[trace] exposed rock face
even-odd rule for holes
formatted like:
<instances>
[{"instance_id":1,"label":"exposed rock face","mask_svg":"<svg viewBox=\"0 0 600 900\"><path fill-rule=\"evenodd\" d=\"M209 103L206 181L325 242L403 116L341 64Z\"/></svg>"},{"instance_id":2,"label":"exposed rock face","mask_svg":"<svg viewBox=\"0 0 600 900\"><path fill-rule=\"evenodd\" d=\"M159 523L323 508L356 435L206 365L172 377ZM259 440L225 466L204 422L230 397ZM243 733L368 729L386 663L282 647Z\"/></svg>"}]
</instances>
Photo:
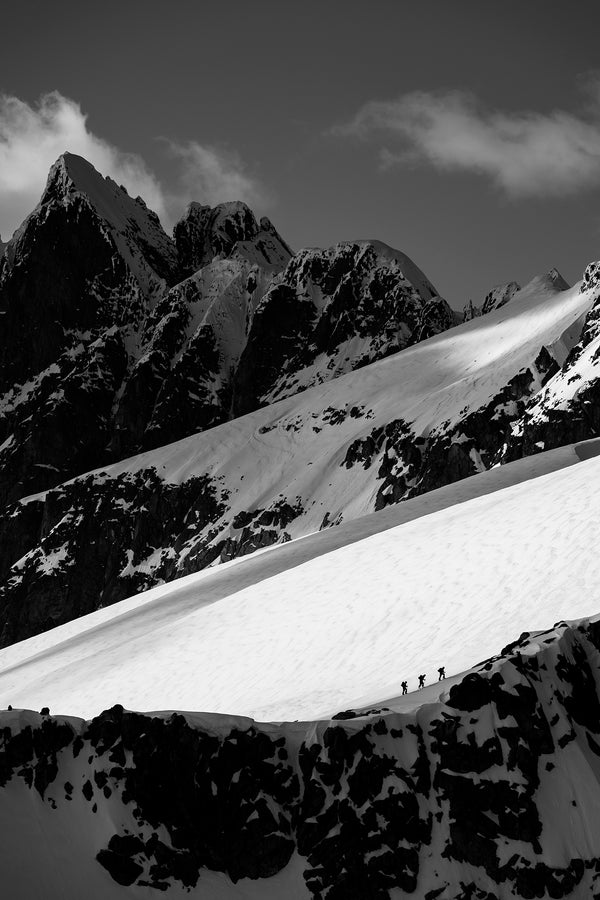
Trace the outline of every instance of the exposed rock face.
<instances>
[{"instance_id":1,"label":"exposed rock face","mask_svg":"<svg viewBox=\"0 0 600 900\"><path fill-rule=\"evenodd\" d=\"M585 319L579 341L572 348L560 366L555 365L549 373L550 377L542 390L534 395L525 406L520 417L514 422L502 459L508 461L573 442L595 437L600 434L600 290L600 264L592 263L586 268L580 292L592 292L597 295Z\"/></svg>"},{"instance_id":2,"label":"exposed rock face","mask_svg":"<svg viewBox=\"0 0 600 900\"><path fill-rule=\"evenodd\" d=\"M248 338L235 379L234 411L242 415L260 406L358 368L454 326L454 313L423 274L406 256L377 241L341 243L329 250L307 249L296 254L257 306L252 318Z\"/></svg>"},{"instance_id":3,"label":"exposed rock face","mask_svg":"<svg viewBox=\"0 0 600 900\"><path fill-rule=\"evenodd\" d=\"M227 492L207 476L193 477L180 486L170 485L161 480L153 469L145 469L104 484L93 476L81 478L65 491L58 489L49 493L44 504L35 500L17 506L14 514L6 516L0 535L6 547L21 556L17 577L10 579L10 605L7 609L3 628L5 644L19 640L21 635L38 633L150 587L158 580L170 581L177 569L186 568L180 557L189 538L198 532L208 536L226 509ZM207 542L190 555L187 564L191 571L204 567L217 557L221 547L210 550ZM28 554L27 540L20 544L27 526L44 534L44 549L38 548Z\"/></svg>"},{"instance_id":4,"label":"exposed rock face","mask_svg":"<svg viewBox=\"0 0 600 900\"><path fill-rule=\"evenodd\" d=\"M476 307L470 299L463 309L463 323L500 308L510 301L513 296L521 289L519 284L514 280L505 284L499 285L493 288L485 297L481 307Z\"/></svg>"},{"instance_id":5,"label":"exposed rock face","mask_svg":"<svg viewBox=\"0 0 600 900\"><path fill-rule=\"evenodd\" d=\"M201 897L211 871L227 873L222 896L246 896L244 879L278 878L282 893L304 891L313 898L392 898L399 891L423 900L564 898L587 900L600 890L600 837L593 826L599 801L597 773L600 763L599 624L585 620L533 635L526 633L491 660L482 663L435 702L408 713L391 710L347 711L333 721L263 726L248 719L198 714L139 715L116 706L89 722L16 711L0 715L0 786L17 798L24 813L5 827L3 878L10 887L14 872L36 867L37 852L54 853L54 836L78 832L81 858L78 868L92 886L103 868L111 877L103 897L120 897L123 886L184 887ZM66 900L80 896L82 885L60 883ZM38 798L35 807L26 799L32 790ZM55 816L61 819L61 832L51 826Z\"/></svg>"},{"instance_id":6,"label":"exposed rock face","mask_svg":"<svg viewBox=\"0 0 600 900\"><path fill-rule=\"evenodd\" d=\"M209 263L217 257L222 258L230 256L238 243L251 243L267 264L280 267L286 264L293 252L278 234L269 220L265 217L258 224L251 210L243 202L231 202L220 204L213 208L194 202L189 205L185 215L175 226L174 237L177 248L181 270L186 277Z\"/></svg>"},{"instance_id":7,"label":"exposed rock face","mask_svg":"<svg viewBox=\"0 0 600 900\"><path fill-rule=\"evenodd\" d=\"M482 315L482 310L478 307L473 304L472 300L469 300L467 304L463 308L462 321L465 322L469 321Z\"/></svg>"},{"instance_id":8,"label":"exposed rock face","mask_svg":"<svg viewBox=\"0 0 600 900\"><path fill-rule=\"evenodd\" d=\"M481 314L484 315L494 309L500 308L510 301L514 294L520 290L520 286L515 280L502 285L496 286L485 297L481 310Z\"/></svg>"},{"instance_id":9,"label":"exposed rock face","mask_svg":"<svg viewBox=\"0 0 600 900\"><path fill-rule=\"evenodd\" d=\"M157 216L109 179L103 179L85 160L67 153L53 166L40 204L13 237L0 261L0 309L3 327L0 337L0 440L4 441L1 460L0 502L46 487L103 460L112 404L127 365L128 349L155 300L178 276L175 246L162 230Z\"/></svg>"}]
</instances>

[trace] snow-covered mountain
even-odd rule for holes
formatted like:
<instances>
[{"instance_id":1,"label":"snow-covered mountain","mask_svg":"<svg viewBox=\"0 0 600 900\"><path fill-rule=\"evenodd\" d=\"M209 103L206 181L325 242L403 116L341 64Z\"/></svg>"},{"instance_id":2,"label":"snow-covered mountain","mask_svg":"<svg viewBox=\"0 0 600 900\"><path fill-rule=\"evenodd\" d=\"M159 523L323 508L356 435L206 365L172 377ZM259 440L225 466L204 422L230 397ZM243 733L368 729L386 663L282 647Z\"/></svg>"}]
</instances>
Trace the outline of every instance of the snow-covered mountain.
<instances>
[{"instance_id":1,"label":"snow-covered mountain","mask_svg":"<svg viewBox=\"0 0 600 900\"><path fill-rule=\"evenodd\" d=\"M0 707L0 872L10 900L151 898L158 893L215 900L520 900L600 897L600 610L597 603L600 463L600 265L594 262L571 289L555 268L521 288L515 281L492 289L479 308L469 303L462 322L407 256L374 239L293 252L272 226L242 203L191 204L169 238L154 213L80 158L67 153L53 166L41 201L0 255L0 504Z\"/></svg>"},{"instance_id":2,"label":"snow-covered mountain","mask_svg":"<svg viewBox=\"0 0 600 900\"><path fill-rule=\"evenodd\" d=\"M567 358L581 336L584 320L596 298L596 286L560 290L550 276L537 278L498 309L368 365L199 434L122 461L17 503L5 519L2 538L6 562L0 599L5 645L147 588L279 541L285 541L362 515L486 469L498 462L528 399L536 395Z\"/></svg>"},{"instance_id":3,"label":"snow-covered mountain","mask_svg":"<svg viewBox=\"0 0 600 900\"><path fill-rule=\"evenodd\" d=\"M270 401L358 367L454 324L452 312L416 266L404 255L374 241L342 245L329 251L305 251L295 257L267 218L258 221L244 203L225 203L212 208L193 202L170 238L164 233L156 215L80 157L65 153L52 168L41 202L8 244L0 267L0 504L57 485L74 475L213 426Z\"/></svg>"},{"instance_id":4,"label":"snow-covered mountain","mask_svg":"<svg viewBox=\"0 0 600 900\"><path fill-rule=\"evenodd\" d=\"M50 708L50 714L17 709L0 712L3 884L15 900L39 896L74 898L150 897L159 889L175 896L234 898L430 899L593 898L600 888L600 847L597 826L600 743L600 634L593 589L600 574L596 545L600 511L590 488L600 477L598 440L539 454L472 477L359 520L173 582L0 651L0 693L16 707ZM417 674L423 672L435 683L415 692ZM449 677L433 681L441 664Z\"/></svg>"}]
</instances>

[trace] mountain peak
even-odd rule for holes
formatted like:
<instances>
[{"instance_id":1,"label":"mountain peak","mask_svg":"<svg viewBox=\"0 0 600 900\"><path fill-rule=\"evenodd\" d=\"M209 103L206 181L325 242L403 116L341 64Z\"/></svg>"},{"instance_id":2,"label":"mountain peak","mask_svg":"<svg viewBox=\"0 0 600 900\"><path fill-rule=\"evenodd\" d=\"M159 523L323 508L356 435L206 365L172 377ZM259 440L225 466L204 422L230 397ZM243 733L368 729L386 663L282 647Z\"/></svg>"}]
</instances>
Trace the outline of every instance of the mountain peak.
<instances>
[{"instance_id":1,"label":"mountain peak","mask_svg":"<svg viewBox=\"0 0 600 900\"><path fill-rule=\"evenodd\" d=\"M38 208L49 205L64 206L84 201L106 223L121 251L133 265L131 256L136 254L134 247L139 247L158 276L170 283L176 278L176 252L172 241L163 230L158 215L145 204L141 197L132 198L124 186L118 185L113 179L98 172L92 164L82 157L66 151L56 161L50 169L45 189Z\"/></svg>"},{"instance_id":2,"label":"mountain peak","mask_svg":"<svg viewBox=\"0 0 600 900\"><path fill-rule=\"evenodd\" d=\"M183 217L174 227L174 236L182 270L187 276L216 259L230 256L236 247L241 249L244 255L261 264L283 266L293 253L278 234L271 221L263 217L258 224L251 209L242 201L228 201L212 207L195 202L189 204Z\"/></svg>"},{"instance_id":3,"label":"mountain peak","mask_svg":"<svg viewBox=\"0 0 600 900\"><path fill-rule=\"evenodd\" d=\"M154 226L162 230L158 216L153 210L149 209L141 197L132 198L125 187L116 183L113 179L98 172L94 166L84 158L66 151L56 161L50 169L45 189L40 202L42 205L55 200L62 200L76 193L84 195L100 215L110 223L120 228L132 220L149 219Z\"/></svg>"},{"instance_id":4,"label":"mountain peak","mask_svg":"<svg viewBox=\"0 0 600 900\"><path fill-rule=\"evenodd\" d=\"M546 276L559 291L569 290L570 286L566 280L563 277L557 268L553 267L549 271Z\"/></svg>"},{"instance_id":5,"label":"mountain peak","mask_svg":"<svg viewBox=\"0 0 600 900\"><path fill-rule=\"evenodd\" d=\"M41 199L42 204L49 202L60 197L64 197L75 191L87 195L92 201L99 191L106 190L106 182L119 189L115 182L108 178L104 178L95 168L92 164L82 157L65 151L50 168L45 189Z\"/></svg>"},{"instance_id":6,"label":"mountain peak","mask_svg":"<svg viewBox=\"0 0 600 900\"><path fill-rule=\"evenodd\" d=\"M570 285L565 280L557 269L553 267L547 272L534 276L525 286L521 288L521 292L534 293L545 291L552 293L562 292L569 289Z\"/></svg>"}]
</instances>

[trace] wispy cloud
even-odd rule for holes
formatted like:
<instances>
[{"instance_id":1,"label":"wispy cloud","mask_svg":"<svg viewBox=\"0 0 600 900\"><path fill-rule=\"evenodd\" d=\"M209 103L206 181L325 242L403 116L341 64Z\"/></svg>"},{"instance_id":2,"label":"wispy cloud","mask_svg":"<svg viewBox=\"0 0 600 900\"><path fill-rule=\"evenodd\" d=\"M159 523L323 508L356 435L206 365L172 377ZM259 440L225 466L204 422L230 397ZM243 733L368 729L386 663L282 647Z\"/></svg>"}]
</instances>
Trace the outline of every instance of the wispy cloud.
<instances>
[{"instance_id":1,"label":"wispy cloud","mask_svg":"<svg viewBox=\"0 0 600 900\"><path fill-rule=\"evenodd\" d=\"M165 142L169 155L175 162L172 181L169 185L162 184L140 155L125 152L93 133L87 125L87 117L77 102L55 91L42 96L37 105L30 105L14 96L0 95L0 234L6 240L35 206L42 193L50 166L63 152L68 151L85 157L103 174L124 185L132 196L141 195L148 205L157 212L166 228L171 226L191 199L213 204L224 200L239 199L261 206L268 205L267 193L258 180L249 173L241 160L232 152L193 142L182 144Z\"/></svg>"},{"instance_id":2,"label":"wispy cloud","mask_svg":"<svg viewBox=\"0 0 600 900\"><path fill-rule=\"evenodd\" d=\"M438 93L412 92L390 101L372 101L363 106L349 123L333 128L336 135L378 139L387 145L379 151L382 167L405 164L411 161L425 161L441 171L470 171L486 175L509 196L561 196L592 186L600 186L600 110L597 82L586 87L593 100L580 114L557 110L545 114L533 111L507 112L486 109L473 95L459 91Z\"/></svg>"},{"instance_id":3,"label":"wispy cloud","mask_svg":"<svg viewBox=\"0 0 600 900\"><path fill-rule=\"evenodd\" d=\"M165 214L163 191L156 178L138 155L125 153L92 133L87 126L86 117L77 103L53 91L41 97L37 106L31 106L14 96L0 95L0 233L8 237L36 204L43 190L50 166L65 150L84 156L102 173L125 185L133 196L142 195L150 207L154 208L160 216Z\"/></svg>"},{"instance_id":4,"label":"wispy cloud","mask_svg":"<svg viewBox=\"0 0 600 900\"><path fill-rule=\"evenodd\" d=\"M177 205L181 203L183 198L200 200L205 203L214 204L231 200L241 200L252 206L262 206L268 203L267 191L257 178L250 174L238 154L229 150L201 144L195 141L182 143L166 140L164 142L171 156L179 163L178 190L172 197L171 204Z\"/></svg>"}]
</instances>

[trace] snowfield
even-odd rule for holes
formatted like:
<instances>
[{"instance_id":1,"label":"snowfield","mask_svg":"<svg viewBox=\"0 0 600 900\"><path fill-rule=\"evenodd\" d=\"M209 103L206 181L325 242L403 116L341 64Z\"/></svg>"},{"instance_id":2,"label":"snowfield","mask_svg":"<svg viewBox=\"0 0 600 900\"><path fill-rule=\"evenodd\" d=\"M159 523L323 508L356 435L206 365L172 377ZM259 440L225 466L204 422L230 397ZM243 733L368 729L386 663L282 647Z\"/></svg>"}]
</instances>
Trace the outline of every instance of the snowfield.
<instances>
[{"instance_id":1,"label":"snowfield","mask_svg":"<svg viewBox=\"0 0 600 900\"><path fill-rule=\"evenodd\" d=\"M414 690L418 673L426 673L430 683L440 665L452 676L493 655L522 632L551 627L558 620L593 616L598 610L596 586L600 578L600 559L595 550L600 521L597 491L600 481L600 441L592 441L532 457L482 474L364 518L167 584L0 651L0 696L15 707L41 708L89 718L116 702L135 710L182 709L248 716L262 721L326 718L341 710L383 703L400 694L402 679Z\"/></svg>"}]
</instances>

